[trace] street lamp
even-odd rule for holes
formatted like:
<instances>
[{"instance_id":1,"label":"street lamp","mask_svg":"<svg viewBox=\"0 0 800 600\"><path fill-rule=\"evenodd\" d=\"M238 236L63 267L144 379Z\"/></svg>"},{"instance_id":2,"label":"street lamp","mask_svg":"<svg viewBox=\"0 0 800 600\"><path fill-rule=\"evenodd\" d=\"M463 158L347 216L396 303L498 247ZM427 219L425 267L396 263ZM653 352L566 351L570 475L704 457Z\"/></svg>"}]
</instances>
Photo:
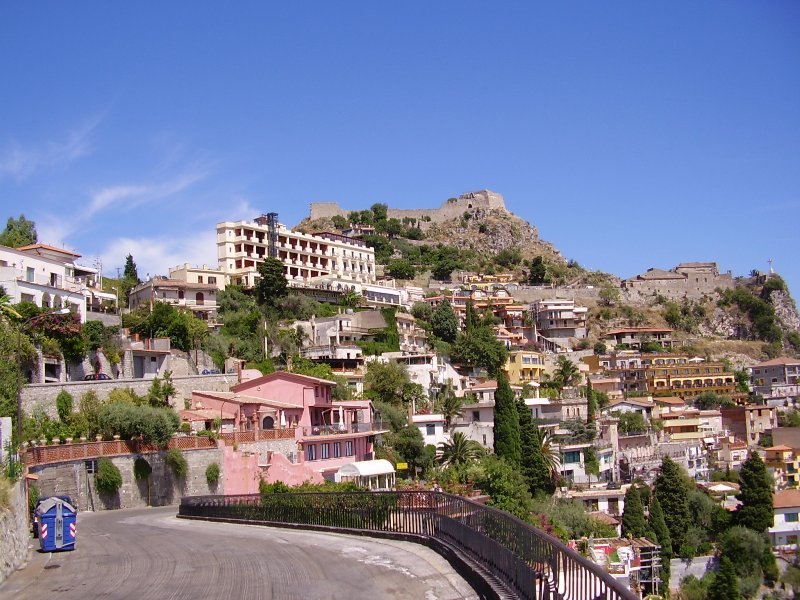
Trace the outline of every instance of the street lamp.
<instances>
[{"instance_id":1,"label":"street lamp","mask_svg":"<svg viewBox=\"0 0 800 600\"><path fill-rule=\"evenodd\" d=\"M22 442L22 375L21 352L21 335L23 327L33 323L36 319L53 314L67 314L71 312L70 309L65 307L60 309L44 312L33 316L23 321L18 325L17 334L17 346L16 350L17 372L17 437L20 447Z\"/></svg>"}]
</instances>

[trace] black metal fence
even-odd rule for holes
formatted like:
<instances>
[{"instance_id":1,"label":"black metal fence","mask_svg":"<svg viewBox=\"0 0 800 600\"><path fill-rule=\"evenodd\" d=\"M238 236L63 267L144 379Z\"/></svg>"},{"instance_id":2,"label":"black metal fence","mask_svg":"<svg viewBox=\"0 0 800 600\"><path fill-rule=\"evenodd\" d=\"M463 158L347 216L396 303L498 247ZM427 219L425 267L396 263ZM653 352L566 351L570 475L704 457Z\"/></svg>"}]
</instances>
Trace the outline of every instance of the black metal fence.
<instances>
[{"instance_id":1,"label":"black metal fence","mask_svg":"<svg viewBox=\"0 0 800 600\"><path fill-rule=\"evenodd\" d=\"M460 497L438 492L327 492L323 493L279 493L266 495L185 497L181 502L179 516L352 530L381 532L419 536L435 540L476 564L516 597L540 600L635 600L637 596L597 565L567 547L558 540L507 513Z\"/></svg>"}]
</instances>

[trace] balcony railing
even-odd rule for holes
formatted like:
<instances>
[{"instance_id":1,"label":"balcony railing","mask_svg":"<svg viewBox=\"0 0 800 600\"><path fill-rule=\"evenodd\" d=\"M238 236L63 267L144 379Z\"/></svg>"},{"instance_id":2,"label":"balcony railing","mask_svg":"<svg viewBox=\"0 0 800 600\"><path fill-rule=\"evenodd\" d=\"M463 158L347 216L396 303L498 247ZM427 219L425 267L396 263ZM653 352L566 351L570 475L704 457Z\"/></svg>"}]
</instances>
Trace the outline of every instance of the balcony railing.
<instances>
[{"instance_id":1,"label":"balcony railing","mask_svg":"<svg viewBox=\"0 0 800 600\"><path fill-rule=\"evenodd\" d=\"M637 596L600 567L537 528L503 511L482 505L462 497L435 492L333 492L329 493L291 493L239 496L203 496L182 498L178 517L243 522L272 526L291 525L315 530L346 532L370 532L374 535L423 542L463 567L459 571L466 576L482 597L535 598L541 600L583 599L592 600L635 600Z\"/></svg>"},{"instance_id":2,"label":"balcony railing","mask_svg":"<svg viewBox=\"0 0 800 600\"><path fill-rule=\"evenodd\" d=\"M390 428L381 422L369 422L367 423L348 423L326 424L316 425L303 427L303 437L321 436L344 435L385 431Z\"/></svg>"}]
</instances>

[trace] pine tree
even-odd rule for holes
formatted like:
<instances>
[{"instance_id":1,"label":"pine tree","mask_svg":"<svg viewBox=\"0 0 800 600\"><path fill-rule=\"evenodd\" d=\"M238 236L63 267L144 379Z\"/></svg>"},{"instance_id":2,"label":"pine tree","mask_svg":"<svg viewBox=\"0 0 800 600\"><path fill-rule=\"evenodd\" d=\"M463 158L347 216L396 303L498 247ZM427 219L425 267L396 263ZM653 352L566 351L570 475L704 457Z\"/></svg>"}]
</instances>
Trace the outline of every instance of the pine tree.
<instances>
[{"instance_id":1,"label":"pine tree","mask_svg":"<svg viewBox=\"0 0 800 600\"><path fill-rule=\"evenodd\" d=\"M720 563L720 567L715 576L713 582L709 588L707 593L706 600L740 600L741 596L739 590L738 579L733 564L729 558L723 556Z\"/></svg>"},{"instance_id":2,"label":"pine tree","mask_svg":"<svg viewBox=\"0 0 800 600\"><path fill-rule=\"evenodd\" d=\"M505 459L511 464L517 466L521 461L520 426L519 417L514 395L505 372L500 370L497 375L497 388L495 392L494 431L494 450L496 455Z\"/></svg>"},{"instance_id":3,"label":"pine tree","mask_svg":"<svg viewBox=\"0 0 800 600\"><path fill-rule=\"evenodd\" d=\"M658 543L661 547L660 555L662 567L661 568L661 579L664 585L668 586L671 572L671 566L670 562L673 554L671 538L664 517L664 513L659 502L657 497L653 496L650 507L649 518L649 530L655 537L654 542Z\"/></svg>"},{"instance_id":4,"label":"pine tree","mask_svg":"<svg viewBox=\"0 0 800 600\"><path fill-rule=\"evenodd\" d=\"M587 423L592 424L596 421L596 410L597 406L591 381L587 379L586 391L587 405Z\"/></svg>"},{"instance_id":5,"label":"pine tree","mask_svg":"<svg viewBox=\"0 0 800 600\"><path fill-rule=\"evenodd\" d=\"M662 461L661 470L655 482L655 491L654 495L663 510L666 524L669 531L673 549L679 551L686 538L686 533L691 523L691 518L688 500L688 491L684 476L679 465L666 456Z\"/></svg>"},{"instance_id":6,"label":"pine tree","mask_svg":"<svg viewBox=\"0 0 800 600\"><path fill-rule=\"evenodd\" d=\"M772 490L766 468L758 453L751 452L739 471L740 491L736 497L741 503L735 515L735 523L761 533L766 531L774 522L774 511Z\"/></svg>"},{"instance_id":7,"label":"pine tree","mask_svg":"<svg viewBox=\"0 0 800 600\"><path fill-rule=\"evenodd\" d=\"M645 537L647 532L647 524L645 518L644 510L639 492L637 486L631 486L626 492L624 500L624 509L622 517L622 533L623 537L630 537L634 538Z\"/></svg>"}]
</instances>

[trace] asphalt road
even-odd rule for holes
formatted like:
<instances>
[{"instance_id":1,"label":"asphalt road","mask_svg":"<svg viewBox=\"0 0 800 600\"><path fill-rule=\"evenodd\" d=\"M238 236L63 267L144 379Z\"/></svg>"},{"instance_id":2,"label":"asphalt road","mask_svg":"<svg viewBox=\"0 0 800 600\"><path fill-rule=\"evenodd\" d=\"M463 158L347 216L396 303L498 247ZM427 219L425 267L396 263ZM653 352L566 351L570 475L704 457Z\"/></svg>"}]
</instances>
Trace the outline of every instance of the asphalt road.
<instances>
[{"instance_id":1,"label":"asphalt road","mask_svg":"<svg viewBox=\"0 0 800 600\"><path fill-rule=\"evenodd\" d=\"M302 599L359 600L396 599L449 600L478 598L472 588L435 552L419 544L363 537L177 519L175 507L79 513L76 550L70 552L40 553L37 539L28 567L11 575L0 587L0 598L46 600L110 598L163 599Z\"/></svg>"}]
</instances>

